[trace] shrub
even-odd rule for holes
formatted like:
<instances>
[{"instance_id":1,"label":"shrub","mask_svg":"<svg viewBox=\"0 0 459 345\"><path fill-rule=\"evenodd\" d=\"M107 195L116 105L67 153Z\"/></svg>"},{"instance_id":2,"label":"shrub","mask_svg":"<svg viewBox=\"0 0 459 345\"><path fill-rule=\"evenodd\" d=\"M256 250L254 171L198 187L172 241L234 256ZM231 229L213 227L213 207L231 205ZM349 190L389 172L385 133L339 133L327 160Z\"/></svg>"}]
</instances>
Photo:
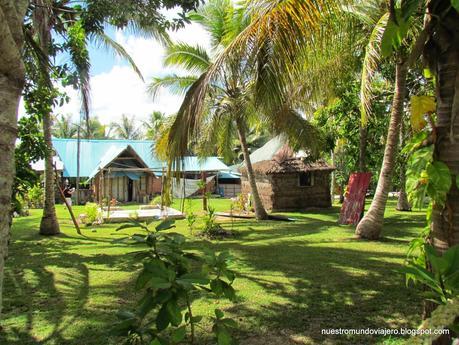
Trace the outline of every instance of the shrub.
<instances>
[{"instance_id":1,"label":"shrub","mask_svg":"<svg viewBox=\"0 0 459 345\"><path fill-rule=\"evenodd\" d=\"M34 208L42 208L44 203L44 191L40 184L35 184L29 191L27 195L27 200L28 198L31 207Z\"/></svg>"},{"instance_id":2,"label":"shrub","mask_svg":"<svg viewBox=\"0 0 459 345\"><path fill-rule=\"evenodd\" d=\"M98 205L95 203L86 203L84 210L86 215L85 220L86 225L90 225L101 220L101 212Z\"/></svg>"},{"instance_id":3,"label":"shrub","mask_svg":"<svg viewBox=\"0 0 459 345\"><path fill-rule=\"evenodd\" d=\"M196 213L195 215L192 211L188 211L186 217L187 224L190 234L193 234L193 228L195 223L197 219Z\"/></svg>"},{"instance_id":4,"label":"shrub","mask_svg":"<svg viewBox=\"0 0 459 345\"><path fill-rule=\"evenodd\" d=\"M151 200L150 205L161 205L161 196L159 195L155 197Z\"/></svg>"},{"instance_id":5,"label":"shrub","mask_svg":"<svg viewBox=\"0 0 459 345\"><path fill-rule=\"evenodd\" d=\"M204 317L193 314L193 301L199 299L204 295L212 295L218 298L227 298L235 301L235 292L232 286L235 279L235 273L228 268L229 256L226 252L216 254L209 250L201 257L184 250L186 239L182 234L162 232L174 227L174 220L167 219L161 222L151 229L149 224L134 221L120 226L117 230L132 228L141 228L146 234L135 234L126 238L136 244L143 243L149 247L145 251L137 252L136 257L142 261L143 268L137 278L135 285L136 290L143 292L143 296L137 304L136 310L121 310L118 314L119 321L114 328L115 334L127 336L126 343L134 344L153 344L158 345L182 343L188 339L190 344L195 344L195 328ZM235 321L225 317L221 310L215 308L215 316L212 329L219 345L232 344L231 331L238 326Z\"/></svg>"}]
</instances>

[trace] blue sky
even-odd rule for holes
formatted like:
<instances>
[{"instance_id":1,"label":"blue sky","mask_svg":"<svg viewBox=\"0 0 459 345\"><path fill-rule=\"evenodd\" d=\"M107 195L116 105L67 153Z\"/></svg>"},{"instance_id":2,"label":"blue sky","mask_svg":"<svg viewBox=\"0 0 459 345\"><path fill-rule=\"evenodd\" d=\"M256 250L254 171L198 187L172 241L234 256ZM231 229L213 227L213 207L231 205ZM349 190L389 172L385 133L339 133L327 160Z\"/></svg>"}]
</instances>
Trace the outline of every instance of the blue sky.
<instances>
[{"instance_id":1,"label":"blue sky","mask_svg":"<svg viewBox=\"0 0 459 345\"><path fill-rule=\"evenodd\" d=\"M109 124L120 119L122 114L129 115L134 121L140 125L141 121L146 120L151 111L158 110L170 115L176 112L180 106L182 98L163 90L155 100L146 92L147 85L153 77L162 76L171 72L179 73L184 71L173 70L164 67L162 63L164 56L164 48L156 40L136 36L107 27L107 33L125 48L141 71L145 80L145 84L125 61L109 52L90 45L91 71L91 117L97 117L103 124ZM170 32L171 38L175 41L183 41L193 44L197 44L209 48L210 39L202 27L197 24L189 24L184 28L175 32ZM55 109L54 114L71 114L76 121L79 117L80 109L80 99L77 91L71 88L65 88L66 92L70 98L70 102L62 107Z\"/></svg>"}]
</instances>

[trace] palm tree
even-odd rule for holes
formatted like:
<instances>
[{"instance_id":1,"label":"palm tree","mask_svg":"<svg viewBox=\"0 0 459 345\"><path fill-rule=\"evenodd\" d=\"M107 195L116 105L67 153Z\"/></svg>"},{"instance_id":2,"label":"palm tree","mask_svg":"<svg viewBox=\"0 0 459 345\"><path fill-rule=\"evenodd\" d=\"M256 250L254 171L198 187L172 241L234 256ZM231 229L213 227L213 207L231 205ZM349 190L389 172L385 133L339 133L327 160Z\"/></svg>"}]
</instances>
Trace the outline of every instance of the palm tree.
<instances>
[{"instance_id":1,"label":"palm tree","mask_svg":"<svg viewBox=\"0 0 459 345\"><path fill-rule=\"evenodd\" d=\"M141 130L135 126L135 117L133 116L131 117L125 114L122 114L121 122L115 122L110 125L110 130L114 130L115 134L119 139L134 140L140 140L143 136Z\"/></svg>"},{"instance_id":2,"label":"palm tree","mask_svg":"<svg viewBox=\"0 0 459 345\"><path fill-rule=\"evenodd\" d=\"M251 77L251 65L255 61L228 60L222 64L222 75L212 81L202 95L202 103L193 108L193 115L187 114L184 109L191 110L190 99L186 97L168 132L168 146L166 150L171 161L175 160L176 166L180 166L180 158L191 150L203 155L216 152L227 158L232 156L233 141L236 137L241 147L252 193L256 218L265 220L268 216L260 198L251 161L247 138L248 130L255 124L264 121L273 134L286 133L296 140L307 133L312 137L318 137L316 130L286 103L276 109L276 113L268 117L259 109L253 96L256 85ZM237 8L228 0L210 1L191 16L192 20L201 24L211 35L212 51L208 52L200 46L191 46L183 42L171 44L167 47L166 65L174 65L187 70L190 74L185 76L171 75L161 78L155 78L150 86L150 91L155 95L160 87L167 87L177 94L189 93L212 71L215 61L213 57L215 53L228 47L233 38L245 29L248 23L243 8ZM297 126L285 126L289 121Z\"/></svg>"},{"instance_id":3,"label":"palm tree","mask_svg":"<svg viewBox=\"0 0 459 345\"><path fill-rule=\"evenodd\" d=\"M428 48L424 50L424 56L428 63L430 69L434 74L436 78L437 115L436 130L438 134L434 143L436 159L445 163L449 168L457 183L453 183L443 206L435 205L432 216L432 243L441 253L459 243L459 177L459 141L457 135L459 128L459 28L459 5L447 0L433 0L428 3L427 10L432 15L427 17L425 24L428 34L429 43Z\"/></svg>"},{"instance_id":4,"label":"palm tree","mask_svg":"<svg viewBox=\"0 0 459 345\"><path fill-rule=\"evenodd\" d=\"M54 124L52 130L52 134L54 137L61 138L72 138L76 135L77 131L77 127L75 123L73 123L71 114L66 114L68 115L61 115L56 117L54 121Z\"/></svg>"},{"instance_id":5,"label":"palm tree","mask_svg":"<svg viewBox=\"0 0 459 345\"><path fill-rule=\"evenodd\" d=\"M91 117L88 122L86 126L81 127L81 138L88 139L109 139L110 137L110 129L107 129L107 126L103 125L99 120L98 117Z\"/></svg>"},{"instance_id":6,"label":"palm tree","mask_svg":"<svg viewBox=\"0 0 459 345\"><path fill-rule=\"evenodd\" d=\"M90 63L87 49L88 39L99 45L109 48L116 54L126 59L142 79L140 72L123 47L104 34L102 26L91 25L91 21L81 20L82 7L74 7L71 0L62 1L48 0L37 0L32 3L30 8L31 16L31 21L25 24L26 41L32 54L39 62L42 78L38 79L43 82L43 88L48 89L49 94L53 95L53 87L50 80L51 70L55 70L51 62L51 54L55 54L56 50L52 38L52 34L58 34L65 39L64 47L68 50L73 68L77 77L76 84L81 94L82 106L82 112L86 121L87 132L90 133L89 108L90 99L89 76ZM52 148L51 135L52 121L51 108L43 112L43 128L45 142L49 148L45 158L45 201L42 221L40 227L40 234L51 235L59 233L59 226L55 215L54 198L54 173L52 165ZM142 30L151 33L155 36L164 38L166 35L163 29L159 27L153 27L146 23L140 22L134 25L136 30ZM124 25L131 25L133 21L140 21L141 19L128 15L129 19ZM87 31L83 23L88 25ZM77 159L79 165L79 157Z\"/></svg>"},{"instance_id":7,"label":"palm tree","mask_svg":"<svg viewBox=\"0 0 459 345\"><path fill-rule=\"evenodd\" d=\"M10 226L11 222L11 200L14 177L14 156L17 133L17 112L25 80L25 67L21 56L24 44L24 37L22 29L23 19L27 10L28 0L8 0L0 2L0 11L1 15L0 30L3 34L0 43L0 105L0 146L2 150L2 159L0 159L1 182L0 195L0 315L2 311L2 296L4 264L7 253Z\"/></svg>"},{"instance_id":8,"label":"palm tree","mask_svg":"<svg viewBox=\"0 0 459 345\"><path fill-rule=\"evenodd\" d=\"M146 128L146 133L145 135L146 139L152 140L156 140L157 139L161 129L165 122L165 114L159 111L153 111L150 115L148 120L146 121L142 121L142 122Z\"/></svg>"}]
</instances>

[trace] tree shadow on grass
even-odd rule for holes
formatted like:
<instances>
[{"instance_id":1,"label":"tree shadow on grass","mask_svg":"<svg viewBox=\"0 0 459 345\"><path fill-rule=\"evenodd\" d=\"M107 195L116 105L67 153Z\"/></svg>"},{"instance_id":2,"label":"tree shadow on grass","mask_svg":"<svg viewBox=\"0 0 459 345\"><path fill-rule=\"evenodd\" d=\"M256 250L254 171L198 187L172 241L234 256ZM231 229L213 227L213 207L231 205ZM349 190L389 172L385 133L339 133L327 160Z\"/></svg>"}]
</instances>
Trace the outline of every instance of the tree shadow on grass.
<instances>
[{"instance_id":1,"label":"tree shadow on grass","mask_svg":"<svg viewBox=\"0 0 459 345\"><path fill-rule=\"evenodd\" d=\"M243 319L245 327L240 330L242 338L255 334L261 336L265 333L294 333L303 337L306 343L316 344L328 342L335 344L367 344L384 340L380 337L344 336L333 337L322 335L321 330L335 328L396 328L403 327L414 328L418 323L421 310L421 300L415 290L405 287L403 275L395 271L401 268L404 254L324 246L322 242L309 244L303 241L289 241L275 240L266 245L221 242L217 244L219 250L230 250L237 259L239 267L246 267L239 275L239 279L251 281L260 287L267 294L273 296L273 302L263 305L254 304L250 299L241 299L241 302L228 309L235 317ZM198 251L205 247L204 243L196 242L193 249Z\"/></svg>"},{"instance_id":2,"label":"tree shadow on grass","mask_svg":"<svg viewBox=\"0 0 459 345\"><path fill-rule=\"evenodd\" d=\"M88 239L81 239L69 241L54 239L47 239L40 241L34 241L11 247L5 274L3 320L0 332L0 343L21 345L32 344L116 344L117 341L109 339L109 329L116 320L115 313L133 289L130 277L126 276L126 281L119 282L110 280L106 282L100 281L97 286L93 283L90 290L90 280L98 279L94 275L106 273L108 278L111 273L136 271L135 262L127 255L92 253L85 255L78 254L75 247L88 245ZM100 244L97 249L101 249Z\"/></svg>"},{"instance_id":3,"label":"tree shadow on grass","mask_svg":"<svg viewBox=\"0 0 459 345\"><path fill-rule=\"evenodd\" d=\"M242 339L253 336L263 338L263 334L293 334L303 337L305 343L354 344L369 344L382 340L378 338L346 337L329 337L321 334L321 328L359 328L414 327L419 320L421 302L415 290L405 288L403 276L393 271L401 267L404 256L403 250L389 251L406 247L406 242L422 222L422 214L412 220L404 217L387 219L385 232L389 237L377 244L353 240L353 228L339 227L333 219L337 210L331 210L324 218L321 213L296 214L298 221L293 223L243 221L235 223L235 229L239 231L239 237L222 241L207 242L200 240L191 241L189 248L198 252L207 247L217 250L228 250L235 256L238 274L236 287L248 284L256 286L259 292L268 296L263 303L256 303L249 291L240 289L241 298L238 303L226 309L237 319L241 319L239 335ZM19 345L36 344L75 345L118 344L117 339L109 337L109 329L116 320L115 313L122 305L137 300L133 293L132 274L137 268L135 260L120 249L125 245L113 245L110 238L91 233L86 238L72 235L62 235L56 240L39 237L29 231L36 231L36 220L21 222L21 227L32 227L20 230L20 240L12 246L7 265L3 330L0 334L0 343ZM108 280L93 284L98 275L104 275ZM112 275L124 274L123 279L108 279ZM113 228L99 227L97 232ZM206 336L199 344L204 344L208 341ZM268 336L264 344L270 344Z\"/></svg>"}]
</instances>

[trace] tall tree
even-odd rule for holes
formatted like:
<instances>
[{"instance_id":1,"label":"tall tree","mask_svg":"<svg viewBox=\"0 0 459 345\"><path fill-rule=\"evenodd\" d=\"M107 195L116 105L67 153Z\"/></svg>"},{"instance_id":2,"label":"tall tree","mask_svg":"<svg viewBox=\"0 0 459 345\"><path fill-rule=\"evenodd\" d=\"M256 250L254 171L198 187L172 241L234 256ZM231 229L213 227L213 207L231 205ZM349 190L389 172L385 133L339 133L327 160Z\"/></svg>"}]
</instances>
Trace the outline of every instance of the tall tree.
<instances>
[{"instance_id":1,"label":"tall tree","mask_svg":"<svg viewBox=\"0 0 459 345\"><path fill-rule=\"evenodd\" d=\"M395 86L391 114L384 155L376 191L369 209L358 225L355 232L358 237L376 241L380 237L384 221L384 214L394 171L400 135L400 127L403 119L404 105L407 94L407 78L409 69L419 57L421 52L419 47L423 46L426 40L426 30L418 30L422 19L416 12L417 6L411 6L406 2L401 2L401 8L397 8L394 0L388 2L388 13L381 19L385 18L384 22L374 28L380 33L376 37L373 51L366 52L370 57L366 62L365 67L369 72L364 73L367 77L365 82L369 82L377 67L378 62L382 56L389 56L395 54ZM363 103L367 102L371 99L365 96ZM411 25L414 29L409 32L407 28ZM367 89L362 87L363 92ZM401 39L406 36L406 40ZM367 108L366 103L363 108Z\"/></svg>"},{"instance_id":2,"label":"tall tree","mask_svg":"<svg viewBox=\"0 0 459 345\"><path fill-rule=\"evenodd\" d=\"M434 151L437 160L446 164L455 178L456 183L452 183L451 188L446 198L444 206L436 205L433 210L432 219L432 241L435 247L441 252L459 243L459 125L459 5L457 1L441 0L433 0L428 3L428 12L425 26L432 29L428 30L429 34L427 43L424 48L424 56L428 62L430 69L436 77L437 117L436 129L437 133L434 144Z\"/></svg>"},{"instance_id":3,"label":"tall tree","mask_svg":"<svg viewBox=\"0 0 459 345\"><path fill-rule=\"evenodd\" d=\"M71 113L66 115L59 115L55 117L53 126L52 130L52 134L54 137L61 138L74 138L77 132L77 127L75 123L73 122Z\"/></svg>"},{"instance_id":4,"label":"tall tree","mask_svg":"<svg viewBox=\"0 0 459 345\"><path fill-rule=\"evenodd\" d=\"M92 116L89 120L85 126L80 127L81 134L81 138L88 139L110 139L111 129L101 123L97 116Z\"/></svg>"},{"instance_id":5,"label":"tall tree","mask_svg":"<svg viewBox=\"0 0 459 345\"><path fill-rule=\"evenodd\" d=\"M51 66L51 58L63 49L69 53L74 75L74 84L80 92L82 103L82 111L86 120L86 126L89 133L89 75L90 65L87 45L88 39L109 49L126 59L140 76L140 72L124 49L104 33L103 25L106 20L120 28L128 27L134 30L167 41L165 27L159 24L160 20L165 26L168 22L164 16L158 14L158 8L162 4L139 1L134 1L136 7L127 6L127 4L116 1L110 3L104 8L99 7L102 2L88 1L85 7L68 0L63 1L49 0L37 0L31 3L31 15L32 25L27 26L29 42L32 46L36 45L40 50L37 54L38 58L43 58L47 63L43 65L43 76L40 80L47 81L54 70ZM45 140L49 148L45 160L45 201L42 221L40 227L40 234L52 235L59 233L59 226L55 215L54 198L54 173L52 169L52 156L51 127L52 123L51 108L42 114ZM64 40L64 44L58 47L52 38L53 34L59 34ZM157 15L148 19L144 14ZM193 6L194 2L187 2L186 6ZM180 23L184 19L178 19ZM51 90L52 85L48 85Z\"/></svg>"},{"instance_id":6,"label":"tall tree","mask_svg":"<svg viewBox=\"0 0 459 345\"><path fill-rule=\"evenodd\" d=\"M2 152L2 158L0 162L0 313L1 315L4 264L7 253L7 249L11 219L11 205L12 187L14 179L14 156L17 131L17 111L25 79L25 69L22 58L22 52L24 41L22 26L28 3L26 0L1 0L0 5L0 145Z\"/></svg>"},{"instance_id":7,"label":"tall tree","mask_svg":"<svg viewBox=\"0 0 459 345\"><path fill-rule=\"evenodd\" d=\"M156 140L160 134L161 128L164 125L165 121L165 114L159 111L153 111L149 116L148 120L146 121L142 121L142 122L146 128L146 132L145 135L146 139L152 140Z\"/></svg>"},{"instance_id":8,"label":"tall tree","mask_svg":"<svg viewBox=\"0 0 459 345\"><path fill-rule=\"evenodd\" d=\"M204 92L204 103L195 107L186 96L177 116L168 133L168 145L165 150L170 158L175 159L178 167L180 163L180 157L190 150L203 154L216 152L227 158L233 155L232 144L236 137L241 147L257 219L266 219L268 216L260 198L251 161L247 138L248 131L255 123L264 121L273 134L296 134L288 136L294 141L303 136L318 137L317 131L287 104L277 107L276 114L268 117L257 107L252 91L256 86L252 79L251 70L254 61L229 60L222 64L222 75L209 85L209 89ZM190 16L193 20L201 24L211 35L212 52L208 52L200 46L191 46L185 43L176 43L168 46L165 64L182 67L190 73L185 76L172 75L155 79L149 89L154 93L160 87L165 86L179 93L192 89L194 84L205 78L213 67L214 61L212 51L226 48L233 38L245 29L248 23L242 8L234 7L231 1L211 1ZM185 114L182 110L194 108L192 114ZM289 121L292 126L286 126ZM314 143L319 144L318 138Z\"/></svg>"},{"instance_id":9,"label":"tall tree","mask_svg":"<svg viewBox=\"0 0 459 345\"><path fill-rule=\"evenodd\" d=\"M114 131L115 136L120 139L133 140L137 140L142 139L143 135L139 127L136 126L135 121L135 117L124 114L123 113L120 122L114 122L110 125L110 129Z\"/></svg>"}]
</instances>

